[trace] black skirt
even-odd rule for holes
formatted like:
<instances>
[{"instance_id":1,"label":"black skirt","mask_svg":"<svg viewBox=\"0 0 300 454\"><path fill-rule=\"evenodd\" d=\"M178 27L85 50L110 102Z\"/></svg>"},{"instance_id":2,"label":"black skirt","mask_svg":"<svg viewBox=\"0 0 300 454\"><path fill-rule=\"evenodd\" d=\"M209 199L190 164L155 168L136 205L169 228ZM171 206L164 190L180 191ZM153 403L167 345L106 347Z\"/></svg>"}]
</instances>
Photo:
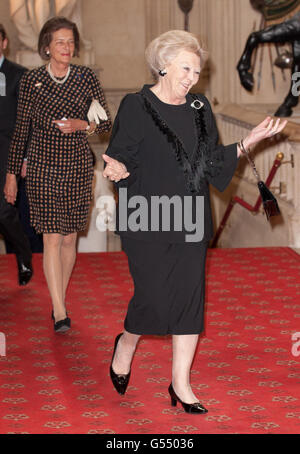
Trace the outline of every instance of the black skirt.
<instances>
[{"instance_id":1,"label":"black skirt","mask_svg":"<svg viewBox=\"0 0 300 454\"><path fill-rule=\"evenodd\" d=\"M178 335L199 334L203 331L204 323L205 277L205 265L208 242L194 243L160 243L146 242L122 237L122 247L128 258L129 268L134 284L134 295L130 301L124 327L131 334L165 335L169 334Z\"/></svg>"}]
</instances>

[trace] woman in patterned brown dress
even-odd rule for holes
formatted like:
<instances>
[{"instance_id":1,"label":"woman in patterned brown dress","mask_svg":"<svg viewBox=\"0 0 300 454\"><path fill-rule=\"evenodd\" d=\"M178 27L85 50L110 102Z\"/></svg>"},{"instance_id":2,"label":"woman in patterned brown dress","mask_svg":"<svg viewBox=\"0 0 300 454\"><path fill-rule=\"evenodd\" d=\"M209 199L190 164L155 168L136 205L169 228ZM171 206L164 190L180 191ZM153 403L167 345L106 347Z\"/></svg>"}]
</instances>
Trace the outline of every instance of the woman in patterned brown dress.
<instances>
[{"instance_id":1,"label":"woman in patterned brown dress","mask_svg":"<svg viewBox=\"0 0 300 454\"><path fill-rule=\"evenodd\" d=\"M76 257L76 244L77 232L85 229L92 195L93 163L92 153L88 144L87 135L94 132L99 134L110 129L111 123L102 89L96 76L90 68L69 63L72 57L79 54L79 34L75 24L64 18L55 17L46 22L41 31L39 39L39 52L41 57L48 60L48 64L27 72L21 80L19 96L17 120L9 155L5 193L8 203L15 203L17 191L16 177L20 172L31 128L30 142L27 153L27 191L29 200L31 222L37 233L43 233L44 249L43 266L53 305L54 330L60 333L70 328L70 320L67 316L65 304L65 295ZM98 123L87 121L87 113L93 99L97 100L104 109L104 120Z\"/></svg>"}]
</instances>

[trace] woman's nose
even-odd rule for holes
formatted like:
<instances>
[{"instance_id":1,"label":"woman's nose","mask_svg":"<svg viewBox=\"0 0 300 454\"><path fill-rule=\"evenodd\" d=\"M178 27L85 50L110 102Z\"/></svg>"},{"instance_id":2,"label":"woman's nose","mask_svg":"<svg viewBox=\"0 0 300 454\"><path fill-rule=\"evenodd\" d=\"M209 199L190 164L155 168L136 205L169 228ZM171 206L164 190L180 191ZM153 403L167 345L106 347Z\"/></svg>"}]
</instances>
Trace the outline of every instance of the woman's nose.
<instances>
[{"instance_id":1,"label":"woman's nose","mask_svg":"<svg viewBox=\"0 0 300 454\"><path fill-rule=\"evenodd\" d=\"M188 79L192 82L194 79L194 75L192 71L191 70L188 74Z\"/></svg>"}]
</instances>

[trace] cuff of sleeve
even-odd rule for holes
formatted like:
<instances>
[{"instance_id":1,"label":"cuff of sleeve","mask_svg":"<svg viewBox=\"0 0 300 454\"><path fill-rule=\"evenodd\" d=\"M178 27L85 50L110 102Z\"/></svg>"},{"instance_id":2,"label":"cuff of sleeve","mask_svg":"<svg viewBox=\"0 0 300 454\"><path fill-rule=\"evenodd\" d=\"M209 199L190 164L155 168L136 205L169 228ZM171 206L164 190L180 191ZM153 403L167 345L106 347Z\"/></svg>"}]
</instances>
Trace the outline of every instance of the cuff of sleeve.
<instances>
[{"instance_id":1,"label":"cuff of sleeve","mask_svg":"<svg viewBox=\"0 0 300 454\"><path fill-rule=\"evenodd\" d=\"M225 190L231 181L236 170L237 164L239 160L237 153L237 143L235 143L224 147L224 159L222 169L218 176L211 178L209 182L218 190L221 192Z\"/></svg>"}]
</instances>

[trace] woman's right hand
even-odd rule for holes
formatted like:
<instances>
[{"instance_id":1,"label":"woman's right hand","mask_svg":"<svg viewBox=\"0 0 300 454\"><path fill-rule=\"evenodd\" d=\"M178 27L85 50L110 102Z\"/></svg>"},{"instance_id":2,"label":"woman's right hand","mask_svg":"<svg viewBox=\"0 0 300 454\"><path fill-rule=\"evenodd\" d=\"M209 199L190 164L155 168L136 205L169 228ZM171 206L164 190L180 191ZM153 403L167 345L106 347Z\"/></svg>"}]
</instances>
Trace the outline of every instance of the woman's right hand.
<instances>
[{"instance_id":1,"label":"woman's right hand","mask_svg":"<svg viewBox=\"0 0 300 454\"><path fill-rule=\"evenodd\" d=\"M105 162L106 162L106 166L103 172L103 176L106 178L107 177L112 181L117 182L128 177L129 173L125 165L117 160L114 159L103 153L102 157Z\"/></svg>"},{"instance_id":2,"label":"woman's right hand","mask_svg":"<svg viewBox=\"0 0 300 454\"><path fill-rule=\"evenodd\" d=\"M17 194L17 184L16 175L12 174L7 174L6 177L6 182L4 188L4 196L7 202L11 204L14 204L16 200Z\"/></svg>"}]
</instances>

